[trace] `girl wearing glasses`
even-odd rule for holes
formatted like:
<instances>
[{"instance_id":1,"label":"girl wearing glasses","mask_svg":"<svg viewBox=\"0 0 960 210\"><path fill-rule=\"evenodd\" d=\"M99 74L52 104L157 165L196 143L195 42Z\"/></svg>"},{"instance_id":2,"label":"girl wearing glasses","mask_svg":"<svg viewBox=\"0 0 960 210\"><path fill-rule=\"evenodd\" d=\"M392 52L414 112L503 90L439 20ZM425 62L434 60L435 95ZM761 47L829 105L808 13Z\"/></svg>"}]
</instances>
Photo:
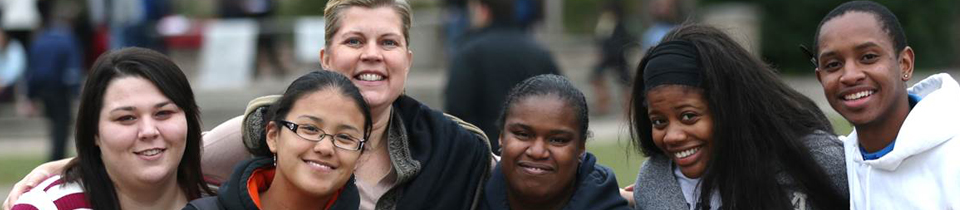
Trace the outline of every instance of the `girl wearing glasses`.
<instances>
[{"instance_id":1,"label":"girl wearing glasses","mask_svg":"<svg viewBox=\"0 0 960 210\"><path fill-rule=\"evenodd\" d=\"M316 71L303 76L294 81L267 113L269 121L266 126L266 138L261 138L261 143L267 145L250 151L255 157L238 164L230 178L219 191L220 195L191 202L185 209L358 209L360 199L354 180L353 173L366 141L371 131L371 117L369 109L358 89L343 75L330 71Z\"/></svg>"}]
</instances>

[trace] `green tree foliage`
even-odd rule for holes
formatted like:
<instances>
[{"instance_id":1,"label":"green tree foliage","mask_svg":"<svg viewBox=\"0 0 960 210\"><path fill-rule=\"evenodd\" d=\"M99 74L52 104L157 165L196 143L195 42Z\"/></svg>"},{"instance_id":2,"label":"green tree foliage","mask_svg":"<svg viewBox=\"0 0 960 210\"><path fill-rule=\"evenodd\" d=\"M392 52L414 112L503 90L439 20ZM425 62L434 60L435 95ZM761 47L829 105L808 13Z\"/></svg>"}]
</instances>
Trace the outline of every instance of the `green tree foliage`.
<instances>
[{"instance_id":1,"label":"green tree foliage","mask_svg":"<svg viewBox=\"0 0 960 210\"><path fill-rule=\"evenodd\" d=\"M762 54L767 61L776 64L778 68L784 71L812 71L812 65L804 54L797 47L801 44L811 47L816 29L822 18L832 9L845 1L835 0L800 1L792 0L753 0L748 2L756 3L762 10ZM957 0L932 0L922 1L877 0L897 15L906 34L909 45L915 50L917 57L917 67L923 69L940 68L955 64L957 40L958 33L953 22L960 20L958 13L960 6ZM704 0L703 5L725 2L730 0Z\"/></svg>"}]
</instances>

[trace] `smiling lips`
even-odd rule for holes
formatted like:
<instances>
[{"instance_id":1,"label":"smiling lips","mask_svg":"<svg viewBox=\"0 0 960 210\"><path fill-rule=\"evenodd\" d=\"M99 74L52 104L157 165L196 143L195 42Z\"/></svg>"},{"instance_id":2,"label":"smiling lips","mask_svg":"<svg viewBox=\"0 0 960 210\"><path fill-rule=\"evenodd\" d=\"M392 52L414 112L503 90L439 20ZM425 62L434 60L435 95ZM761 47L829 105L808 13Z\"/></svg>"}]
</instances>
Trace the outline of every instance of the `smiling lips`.
<instances>
[{"instance_id":1,"label":"smiling lips","mask_svg":"<svg viewBox=\"0 0 960 210\"><path fill-rule=\"evenodd\" d=\"M875 91L871 90L863 90L865 91L861 91L849 94L843 96L843 100L850 101L860 99L871 95L875 93Z\"/></svg>"},{"instance_id":2,"label":"smiling lips","mask_svg":"<svg viewBox=\"0 0 960 210\"><path fill-rule=\"evenodd\" d=\"M306 163L312 168L318 170L318 171L327 172L332 171L337 169L337 167L330 165L330 164L319 161L307 160L302 160Z\"/></svg>"},{"instance_id":3,"label":"smiling lips","mask_svg":"<svg viewBox=\"0 0 960 210\"><path fill-rule=\"evenodd\" d=\"M155 156L160 154L166 150L167 149L156 148L152 148L154 149L150 149L134 152L134 153L138 155L149 157Z\"/></svg>"},{"instance_id":4,"label":"smiling lips","mask_svg":"<svg viewBox=\"0 0 960 210\"><path fill-rule=\"evenodd\" d=\"M548 165L535 163L525 162L521 162L517 164L521 169L530 174L535 175L543 175L555 171L552 167Z\"/></svg>"},{"instance_id":5,"label":"smiling lips","mask_svg":"<svg viewBox=\"0 0 960 210\"><path fill-rule=\"evenodd\" d=\"M694 154L698 151L699 151L700 147L699 146L694 148L689 149L674 153L675 157L679 159L682 158L688 157Z\"/></svg>"},{"instance_id":6,"label":"smiling lips","mask_svg":"<svg viewBox=\"0 0 960 210\"><path fill-rule=\"evenodd\" d=\"M357 79L361 81L381 81L385 79L386 78L382 75L373 73L362 73L354 77Z\"/></svg>"}]
</instances>

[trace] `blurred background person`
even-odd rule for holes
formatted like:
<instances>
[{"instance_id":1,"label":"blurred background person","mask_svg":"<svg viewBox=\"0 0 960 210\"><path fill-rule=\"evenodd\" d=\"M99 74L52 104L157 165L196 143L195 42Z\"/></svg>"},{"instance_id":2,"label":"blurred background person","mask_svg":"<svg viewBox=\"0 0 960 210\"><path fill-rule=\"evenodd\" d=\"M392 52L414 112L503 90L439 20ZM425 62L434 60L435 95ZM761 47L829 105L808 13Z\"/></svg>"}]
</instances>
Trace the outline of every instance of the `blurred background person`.
<instances>
[{"instance_id":1,"label":"blurred background person","mask_svg":"<svg viewBox=\"0 0 960 210\"><path fill-rule=\"evenodd\" d=\"M24 46L17 40L11 39L4 31L0 31L0 103L7 102L12 102L16 97L15 83L16 85L26 69L26 52Z\"/></svg>"},{"instance_id":2,"label":"blurred background person","mask_svg":"<svg viewBox=\"0 0 960 210\"><path fill-rule=\"evenodd\" d=\"M468 0L444 0L445 19L444 26L444 38L445 52L447 55L448 59L452 58L463 36L470 28L470 19L467 4Z\"/></svg>"},{"instance_id":3,"label":"blurred background person","mask_svg":"<svg viewBox=\"0 0 960 210\"><path fill-rule=\"evenodd\" d=\"M479 127L488 136L498 136L498 130L495 125L495 121L500 112L504 99L511 88L525 79L542 74L562 74L549 51L518 26L514 14L514 0L471 0L469 2L473 31L465 37L465 43L455 56L451 64L444 94L444 107L446 112ZM499 144L491 140L492 150L498 154Z\"/></svg>"},{"instance_id":4,"label":"blurred background person","mask_svg":"<svg viewBox=\"0 0 960 210\"><path fill-rule=\"evenodd\" d=\"M652 23L644 32L641 39L642 50L645 51L659 43L662 38L680 22L680 0L652 0L649 4L649 15L651 15Z\"/></svg>"},{"instance_id":5,"label":"blurred background person","mask_svg":"<svg viewBox=\"0 0 960 210\"><path fill-rule=\"evenodd\" d=\"M256 43L256 57L253 74L254 78L262 74L266 65L271 65L271 69L280 77L284 77L288 71L284 63L281 59L277 44L281 30L275 23L276 19L275 15L277 11L278 4L273 0L220 0L218 10L220 17L227 19L241 18L252 19L258 22L259 31L257 32Z\"/></svg>"},{"instance_id":6,"label":"blurred background person","mask_svg":"<svg viewBox=\"0 0 960 210\"><path fill-rule=\"evenodd\" d=\"M169 13L169 5L166 0L106 0L109 9L110 39L110 49L116 49L127 47L141 47L151 49L160 52L166 52L166 48L156 29L156 25L158 21Z\"/></svg>"},{"instance_id":7,"label":"blurred background person","mask_svg":"<svg viewBox=\"0 0 960 210\"><path fill-rule=\"evenodd\" d=\"M2 12L2 21L0 21L0 27L2 27L12 39L17 40L25 46L29 46L31 42L34 30L40 27L42 15L38 6L42 6L41 3L35 0L2 0L0 3L0 12Z\"/></svg>"},{"instance_id":8,"label":"blurred background person","mask_svg":"<svg viewBox=\"0 0 960 210\"><path fill-rule=\"evenodd\" d=\"M621 92L625 96L624 99L628 99L630 73L625 53L630 44L634 42L632 36L627 29L625 18L624 5L621 0L609 0L606 1L596 27L595 36L598 40L600 51L597 63L593 68L590 77L590 82L593 88L596 99L594 106L596 113L603 115L609 113L609 105L611 98L604 74L612 69L616 81Z\"/></svg>"},{"instance_id":9,"label":"blurred background person","mask_svg":"<svg viewBox=\"0 0 960 210\"><path fill-rule=\"evenodd\" d=\"M48 119L50 131L50 155L48 160L58 160L64 158L66 145L72 113L71 107L74 96L78 95L81 76L81 63L83 58L77 41L73 34L68 18L59 9L46 18L40 30L29 51L28 65L29 69L26 74L29 99L42 103L44 116Z\"/></svg>"}]
</instances>

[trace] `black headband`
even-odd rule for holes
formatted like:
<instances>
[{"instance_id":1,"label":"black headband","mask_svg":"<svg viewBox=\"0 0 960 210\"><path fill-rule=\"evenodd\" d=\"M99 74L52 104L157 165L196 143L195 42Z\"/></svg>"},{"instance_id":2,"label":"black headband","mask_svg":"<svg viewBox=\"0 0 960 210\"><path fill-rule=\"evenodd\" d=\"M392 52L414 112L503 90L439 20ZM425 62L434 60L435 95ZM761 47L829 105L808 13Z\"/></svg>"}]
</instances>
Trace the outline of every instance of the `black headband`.
<instances>
[{"instance_id":1,"label":"black headband","mask_svg":"<svg viewBox=\"0 0 960 210\"><path fill-rule=\"evenodd\" d=\"M691 42L675 40L659 44L651 51L643 70L644 90L649 90L660 85L675 84L695 87L699 87L701 81L699 55L696 47Z\"/></svg>"}]
</instances>

